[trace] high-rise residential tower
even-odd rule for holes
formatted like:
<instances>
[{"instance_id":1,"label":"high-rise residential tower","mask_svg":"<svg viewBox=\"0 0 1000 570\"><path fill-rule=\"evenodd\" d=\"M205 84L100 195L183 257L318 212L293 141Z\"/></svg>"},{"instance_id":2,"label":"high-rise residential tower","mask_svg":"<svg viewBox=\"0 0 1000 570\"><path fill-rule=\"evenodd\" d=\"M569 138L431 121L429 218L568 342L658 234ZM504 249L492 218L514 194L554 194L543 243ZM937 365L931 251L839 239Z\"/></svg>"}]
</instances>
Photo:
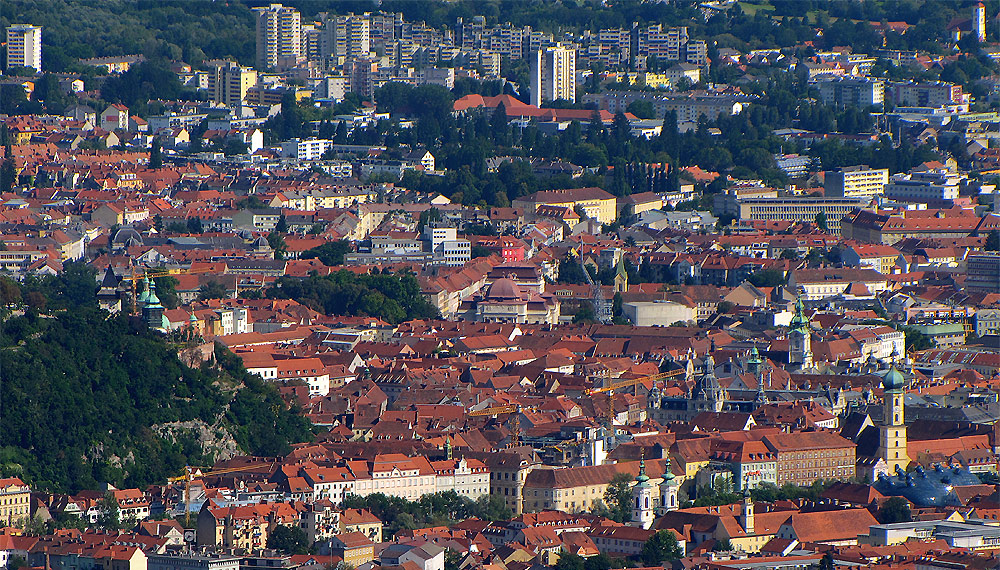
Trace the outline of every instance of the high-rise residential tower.
<instances>
[{"instance_id":1,"label":"high-rise residential tower","mask_svg":"<svg viewBox=\"0 0 1000 570\"><path fill-rule=\"evenodd\" d=\"M575 63L576 51L571 47L560 46L546 47L531 54L531 105L540 106L543 101L551 101L559 99L575 102Z\"/></svg>"},{"instance_id":2,"label":"high-rise residential tower","mask_svg":"<svg viewBox=\"0 0 1000 570\"><path fill-rule=\"evenodd\" d=\"M256 32L256 61L258 70L274 69L281 65L294 65L302 56L301 20L299 12L293 8L284 6L280 4L271 4L267 6L253 9L257 13Z\"/></svg>"},{"instance_id":3,"label":"high-rise residential tower","mask_svg":"<svg viewBox=\"0 0 1000 570\"><path fill-rule=\"evenodd\" d=\"M8 54L7 68L22 66L32 68L40 72L42 68L41 51L41 27L25 24L15 24L6 28L6 38Z\"/></svg>"}]
</instances>

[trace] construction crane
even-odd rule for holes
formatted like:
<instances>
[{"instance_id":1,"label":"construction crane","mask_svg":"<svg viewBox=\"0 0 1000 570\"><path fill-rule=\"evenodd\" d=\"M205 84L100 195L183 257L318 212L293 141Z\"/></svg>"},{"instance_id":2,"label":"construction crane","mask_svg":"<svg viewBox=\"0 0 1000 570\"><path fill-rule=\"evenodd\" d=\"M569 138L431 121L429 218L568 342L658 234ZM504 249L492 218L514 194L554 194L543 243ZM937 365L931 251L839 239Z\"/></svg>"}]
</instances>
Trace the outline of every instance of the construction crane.
<instances>
[{"instance_id":1,"label":"construction crane","mask_svg":"<svg viewBox=\"0 0 1000 570\"><path fill-rule=\"evenodd\" d=\"M635 387L648 381L656 381L682 375L686 372L683 368L669 371L647 376L622 380L601 387L591 388L584 390L584 395L590 396L603 393L607 395L607 417L609 425L613 425L615 416L613 399L615 391L622 388Z\"/></svg>"},{"instance_id":2,"label":"construction crane","mask_svg":"<svg viewBox=\"0 0 1000 570\"><path fill-rule=\"evenodd\" d=\"M199 268L197 269L183 269L149 270L141 273L124 276L120 279L123 281L128 281L130 285L130 295L133 314L137 314L138 310L137 303L137 282L146 279L153 279L166 276L195 274L215 271L215 268Z\"/></svg>"},{"instance_id":3,"label":"construction crane","mask_svg":"<svg viewBox=\"0 0 1000 570\"><path fill-rule=\"evenodd\" d=\"M518 405L503 405L490 407L468 413L467 416L472 417L496 417L501 415L515 413L529 408ZM512 433L511 447L517 446L520 441L520 421L514 421Z\"/></svg>"},{"instance_id":4,"label":"construction crane","mask_svg":"<svg viewBox=\"0 0 1000 570\"><path fill-rule=\"evenodd\" d=\"M470 417L491 416L495 416L507 413L514 413L520 410L522 408L517 405L505 405L501 406L496 406L470 412L466 415Z\"/></svg>"},{"instance_id":5,"label":"construction crane","mask_svg":"<svg viewBox=\"0 0 1000 570\"><path fill-rule=\"evenodd\" d=\"M209 476L213 476L236 472L245 471L262 467L260 463L252 464L234 468L228 468L213 470L208 468L190 467L192 466L185 467L185 474L177 477L172 477L167 479L168 483L172 484L184 481L184 495L183 499L185 507L185 528L189 527L191 507L190 506L190 492L191 482L197 479Z\"/></svg>"},{"instance_id":6,"label":"construction crane","mask_svg":"<svg viewBox=\"0 0 1000 570\"><path fill-rule=\"evenodd\" d=\"M593 306L596 318L602 323L607 324L612 322L612 307L605 297L602 289L600 283L595 283L586 266L583 255L574 248L569 251L569 256L577 260L585 277L586 282L591 289L591 302Z\"/></svg>"}]
</instances>

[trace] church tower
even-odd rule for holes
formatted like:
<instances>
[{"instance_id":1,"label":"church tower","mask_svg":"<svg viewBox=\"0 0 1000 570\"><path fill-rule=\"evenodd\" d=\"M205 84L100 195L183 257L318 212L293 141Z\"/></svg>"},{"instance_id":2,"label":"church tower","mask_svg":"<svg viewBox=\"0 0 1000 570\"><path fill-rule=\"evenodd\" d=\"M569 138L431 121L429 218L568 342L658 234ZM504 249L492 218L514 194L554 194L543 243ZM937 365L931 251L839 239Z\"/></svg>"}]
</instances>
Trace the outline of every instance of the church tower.
<instances>
[{"instance_id":1,"label":"church tower","mask_svg":"<svg viewBox=\"0 0 1000 570\"><path fill-rule=\"evenodd\" d=\"M749 487L744 480L744 497L739 521L741 526L743 527L747 535L753 535L754 533L755 522L754 505L750 492Z\"/></svg>"},{"instance_id":2,"label":"church tower","mask_svg":"<svg viewBox=\"0 0 1000 570\"><path fill-rule=\"evenodd\" d=\"M907 452L907 431L904 415L904 397L905 379L893 361L883 379L884 394L883 399L883 417L880 427L880 438L879 455L885 462L889 473L895 473L898 468L905 469L909 463Z\"/></svg>"},{"instance_id":3,"label":"church tower","mask_svg":"<svg viewBox=\"0 0 1000 570\"><path fill-rule=\"evenodd\" d=\"M661 515L670 511L677 510L678 506L677 498L678 486L675 475L671 472L671 461L668 453L665 462L663 479L659 486L660 490L660 504L656 512Z\"/></svg>"},{"instance_id":4,"label":"church tower","mask_svg":"<svg viewBox=\"0 0 1000 570\"><path fill-rule=\"evenodd\" d=\"M813 368L813 357L811 349L811 332L808 321L804 315L804 310L800 297L796 302L795 314L790 322L788 335L789 345L789 364L801 371Z\"/></svg>"},{"instance_id":5,"label":"church tower","mask_svg":"<svg viewBox=\"0 0 1000 570\"><path fill-rule=\"evenodd\" d=\"M632 516L630 525L639 528L648 529L652 526L654 519L653 511L652 486L650 482L650 478L646 475L644 459L641 454L640 461L640 470L632 489Z\"/></svg>"}]
</instances>

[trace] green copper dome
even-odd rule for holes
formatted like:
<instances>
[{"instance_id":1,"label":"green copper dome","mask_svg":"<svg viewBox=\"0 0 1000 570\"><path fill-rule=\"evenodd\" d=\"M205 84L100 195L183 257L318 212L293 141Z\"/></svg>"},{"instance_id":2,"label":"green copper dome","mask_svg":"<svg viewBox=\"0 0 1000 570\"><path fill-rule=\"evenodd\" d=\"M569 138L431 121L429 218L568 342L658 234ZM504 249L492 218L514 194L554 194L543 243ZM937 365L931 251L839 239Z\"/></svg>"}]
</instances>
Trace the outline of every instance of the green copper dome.
<instances>
[{"instance_id":1,"label":"green copper dome","mask_svg":"<svg viewBox=\"0 0 1000 570\"><path fill-rule=\"evenodd\" d=\"M906 381L902 373L895 367L895 363L893 363L883 379L883 386L885 390L902 390L905 386Z\"/></svg>"}]
</instances>

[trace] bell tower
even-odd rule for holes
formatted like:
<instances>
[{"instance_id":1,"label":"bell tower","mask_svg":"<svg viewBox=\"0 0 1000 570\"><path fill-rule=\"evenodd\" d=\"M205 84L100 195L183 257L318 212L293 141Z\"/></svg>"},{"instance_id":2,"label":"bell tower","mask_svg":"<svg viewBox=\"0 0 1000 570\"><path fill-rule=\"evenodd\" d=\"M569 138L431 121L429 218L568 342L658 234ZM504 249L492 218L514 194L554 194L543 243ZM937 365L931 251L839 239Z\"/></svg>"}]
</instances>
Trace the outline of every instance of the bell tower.
<instances>
[{"instance_id":1,"label":"bell tower","mask_svg":"<svg viewBox=\"0 0 1000 570\"><path fill-rule=\"evenodd\" d=\"M883 417L880 427L880 443L878 455L884 460L890 473L895 473L898 468L905 470L909 462L907 451L907 429L905 424L904 411L905 379L893 361L883 379L884 394L883 399Z\"/></svg>"},{"instance_id":2,"label":"bell tower","mask_svg":"<svg viewBox=\"0 0 1000 570\"><path fill-rule=\"evenodd\" d=\"M788 335L789 345L789 364L801 370L811 369L813 365L813 355L811 349L811 332L808 321L804 315L804 310L801 298L798 298L796 302L795 314L790 322Z\"/></svg>"},{"instance_id":3,"label":"bell tower","mask_svg":"<svg viewBox=\"0 0 1000 570\"><path fill-rule=\"evenodd\" d=\"M650 480L645 471L645 466L644 457L640 454L640 470L632 489L632 516L630 525L638 528L649 529L652 525L654 520L652 492L653 490Z\"/></svg>"}]
</instances>

